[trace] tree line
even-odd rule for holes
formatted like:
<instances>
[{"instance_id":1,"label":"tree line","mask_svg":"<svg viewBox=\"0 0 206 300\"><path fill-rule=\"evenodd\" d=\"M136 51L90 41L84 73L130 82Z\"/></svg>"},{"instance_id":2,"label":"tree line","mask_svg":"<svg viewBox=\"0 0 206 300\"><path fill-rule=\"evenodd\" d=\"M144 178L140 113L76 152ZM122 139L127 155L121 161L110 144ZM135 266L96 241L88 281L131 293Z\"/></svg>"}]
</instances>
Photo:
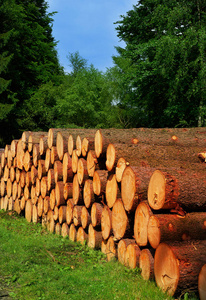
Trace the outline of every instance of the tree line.
<instances>
[{"instance_id":1,"label":"tree line","mask_svg":"<svg viewBox=\"0 0 206 300\"><path fill-rule=\"evenodd\" d=\"M206 58L206 0L186 1L182 0L178 1L141 0L129 11L117 21L114 20L118 37L126 43L124 48L116 47L118 54L113 57L114 66L105 72L101 72L92 65L88 65L87 60L80 55L78 51L68 54L68 62L73 69L69 74L65 74L63 69L59 62L56 47L57 43L52 35L53 14L47 12L48 6L47 2L43 0L0 0L0 144L10 143L12 139L20 137L23 130L46 131L52 127L76 127L95 128L117 127L121 128L138 127L184 127L205 126L206 112L206 103L205 99L206 89L205 80Z\"/></svg>"}]
</instances>

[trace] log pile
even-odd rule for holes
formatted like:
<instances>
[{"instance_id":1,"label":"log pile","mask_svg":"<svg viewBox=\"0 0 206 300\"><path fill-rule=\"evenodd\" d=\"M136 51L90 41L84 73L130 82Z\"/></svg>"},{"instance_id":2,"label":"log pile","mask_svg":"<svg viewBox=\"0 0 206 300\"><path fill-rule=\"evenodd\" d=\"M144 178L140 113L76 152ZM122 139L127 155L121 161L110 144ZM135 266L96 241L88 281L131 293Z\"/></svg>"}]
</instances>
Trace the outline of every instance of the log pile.
<instances>
[{"instance_id":1,"label":"log pile","mask_svg":"<svg viewBox=\"0 0 206 300\"><path fill-rule=\"evenodd\" d=\"M170 295L178 294L184 291L199 291L200 299L205 299L206 289L206 196L205 161L202 157L206 147L206 132L204 128L178 129L148 129L144 128L123 130L114 129L102 130L76 129L51 129L47 132L23 132L21 139L13 141L0 152L1 158L0 172L1 178L0 194L1 192L0 209L14 210L19 214L24 215L28 222L41 222L50 232L67 236L73 241L87 243L89 247L99 249L106 254L109 261L117 256L120 263L131 268L140 267L143 279L148 280L154 278L158 286Z\"/></svg>"}]
</instances>

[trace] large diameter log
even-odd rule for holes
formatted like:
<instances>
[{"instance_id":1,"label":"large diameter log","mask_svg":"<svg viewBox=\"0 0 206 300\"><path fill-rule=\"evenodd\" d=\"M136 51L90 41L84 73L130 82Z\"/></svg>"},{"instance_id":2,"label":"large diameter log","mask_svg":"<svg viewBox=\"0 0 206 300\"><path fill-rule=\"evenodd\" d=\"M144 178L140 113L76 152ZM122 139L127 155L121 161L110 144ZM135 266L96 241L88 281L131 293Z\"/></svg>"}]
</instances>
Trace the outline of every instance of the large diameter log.
<instances>
[{"instance_id":1,"label":"large diameter log","mask_svg":"<svg viewBox=\"0 0 206 300\"><path fill-rule=\"evenodd\" d=\"M168 244L162 243L158 246L155 253L154 262L154 269L155 279L158 286L162 290L172 296L176 294L185 292L189 290L192 291L198 291L198 276L200 272L202 267L206 262L205 248L206 246L206 240L202 241L195 241L193 240L189 242L187 241L180 243L176 242Z\"/></svg>"},{"instance_id":2,"label":"large diameter log","mask_svg":"<svg viewBox=\"0 0 206 300\"><path fill-rule=\"evenodd\" d=\"M149 219L152 214L152 212L149 206L146 202L143 202L139 203L135 212L134 223L134 237L136 241L136 243L140 246L146 246L148 242L148 225Z\"/></svg>"},{"instance_id":3,"label":"large diameter log","mask_svg":"<svg viewBox=\"0 0 206 300\"><path fill-rule=\"evenodd\" d=\"M146 248L147 249L142 249L142 250L139 257L139 267L141 270L141 275L144 280L150 280L154 279L154 257L150 250Z\"/></svg>"},{"instance_id":4,"label":"large diameter log","mask_svg":"<svg viewBox=\"0 0 206 300\"><path fill-rule=\"evenodd\" d=\"M64 136L60 130L58 133L57 131L56 145L58 156L60 161L62 161L63 157L65 152L67 152L67 145L68 137Z\"/></svg>"},{"instance_id":5,"label":"large diameter log","mask_svg":"<svg viewBox=\"0 0 206 300\"><path fill-rule=\"evenodd\" d=\"M55 189L56 205L58 208L60 205L64 205L66 201L65 202L64 193L64 183L60 181L56 183Z\"/></svg>"},{"instance_id":6,"label":"large diameter log","mask_svg":"<svg viewBox=\"0 0 206 300\"><path fill-rule=\"evenodd\" d=\"M152 175L149 183L148 190L148 200L149 204L152 208L156 210L161 209L173 209L177 207L177 204L187 211L202 211L206 209L206 188L205 175L202 176L196 173L198 172L192 173L190 169L188 173L186 169L175 173L175 177L159 170L155 170Z\"/></svg>"},{"instance_id":7,"label":"large diameter log","mask_svg":"<svg viewBox=\"0 0 206 300\"><path fill-rule=\"evenodd\" d=\"M108 206L105 205L103 211L102 210L101 221L101 225L102 235L103 239L107 240L111 234L112 232L112 213Z\"/></svg>"},{"instance_id":8,"label":"large diameter log","mask_svg":"<svg viewBox=\"0 0 206 300\"><path fill-rule=\"evenodd\" d=\"M115 240L119 240L123 238L127 238L133 236L133 218L131 218L129 219L124 207L123 203L121 199L117 199L113 207L112 212L112 227L114 238Z\"/></svg>"},{"instance_id":9,"label":"large diameter log","mask_svg":"<svg viewBox=\"0 0 206 300\"><path fill-rule=\"evenodd\" d=\"M139 247L136 243L130 243L127 247L125 254L125 266L130 267L128 268L135 269L137 267L139 267L139 258L141 251Z\"/></svg>"},{"instance_id":10,"label":"large diameter log","mask_svg":"<svg viewBox=\"0 0 206 300\"><path fill-rule=\"evenodd\" d=\"M127 247L129 244L134 243L134 239L122 239L118 242L117 251L118 261L122 264L124 265L125 263L125 255Z\"/></svg>"},{"instance_id":11,"label":"large diameter log","mask_svg":"<svg viewBox=\"0 0 206 300\"><path fill-rule=\"evenodd\" d=\"M107 181L108 173L108 171L102 170L97 170L94 172L93 181L93 189L94 193L98 196L105 194Z\"/></svg>"},{"instance_id":12,"label":"large diameter log","mask_svg":"<svg viewBox=\"0 0 206 300\"><path fill-rule=\"evenodd\" d=\"M102 235L101 231L97 231L93 228L92 224L89 225L88 234L88 247L92 248L93 249L101 249L102 239Z\"/></svg>"},{"instance_id":13,"label":"large diameter log","mask_svg":"<svg viewBox=\"0 0 206 300\"><path fill-rule=\"evenodd\" d=\"M93 190L93 181L89 179L88 178L85 182L83 190L83 197L84 203L87 209L88 208L92 206L92 205L95 201L95 196Z\"/></svg>"},{"instance_id":14,"label":"large diameter log","mask_svg":"<svg viewBox=\"0 0 206 300\"><path fill-rule=\"evenodd\" d=\"M88 178L89 180L89 177L87 169L87 161L85 159L81 158L78 161L77 171L77 175L78 181L80 185L83 185Z\"/></svg>"},{"instance_id":15,"label":"large diameter log","mask_svg":"<svg viewBox=\"0 0 206 300\"><path fill-rule=\"evenodd\" d=\"M121 193L117 183L116 176L115 174L111 174L108 179L106 185L106 201L109 208L112 208L114 205L116 200L121 197Z\"/></svg>"},{"instance_id":16,"label":"large diameter log","mask_svg":"<svg viewBox=\"0 0 206 300\"><path fill-rule=\"evenodd\" d=\"M91 209L91 223L93 227L97 227L101 225L101 218L103 210L103 208L104 208L102 204L94 202Z\"/></svg>"},{"instance_id":17,"label":"large diameter log","mask_svg":"<svg viewBox=\"0 0 206 300\"><path fill-rule=\"evenodd\" d=\"M195 213L188 213L183 217L178 215L166 214L162 214L150 216L148 224L148 239L151 246L156 249L161 242L168 241L181 241L195 239L201 240L206 238L206 212L199 212Z\"/></svg>"},{"instance_id":18,"label":"large diameter log","mask_svg":"<svg viewBox=\"0 0 206 300\"><path fill-rule=\"evenodd\" d=\"M128 211L134 211L137 207L137 206L140 201L147 200L147 195L148 185L152 172L150 168L144 167L140 168L128 166L125 169L122 176L121 186L121 190L122 200L124 204L125 209Z\"/></svg>"},{"instance_id":19,"label":"large diameter log","mask_svg":"<svg viewBox=\"0 0 206 300\"><path fill-rule=\"evenodd\" d=\"M71 157L67 151L64 155L63 160L63 182L65 183L69 181L70 182L72 182L73 178L72 164L72 160Z\"/></svg>"},{"instance_id":20,"label":"large diameter log","mask_svg":"<svg viewBox=\"0 0 206 300\"><path fill-rule=\"evenodd\" d=\"M201 269L201 270L198 277L198 289L200 300L202 300L206 299L206 263Z\"/></svg>"}]
</instances>

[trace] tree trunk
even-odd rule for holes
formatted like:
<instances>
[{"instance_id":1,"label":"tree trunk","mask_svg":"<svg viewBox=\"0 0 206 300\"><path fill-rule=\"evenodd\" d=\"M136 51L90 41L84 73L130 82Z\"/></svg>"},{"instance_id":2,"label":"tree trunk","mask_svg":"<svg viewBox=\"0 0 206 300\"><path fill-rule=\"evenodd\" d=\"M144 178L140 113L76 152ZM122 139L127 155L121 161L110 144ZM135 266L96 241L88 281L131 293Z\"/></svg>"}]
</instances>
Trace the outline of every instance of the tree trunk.
<instances>
[{"instance_id":1,"label":"tree trunk","mask_svg":"<svg viewBox=\"0 0 206 300\"><path fill-rule=\"evenodd\" d=\"M198 288L200 300L205 300L206 298L206 264L204 264L203 267L202 267L198 277Z\"/></svg>"}]
</instances>

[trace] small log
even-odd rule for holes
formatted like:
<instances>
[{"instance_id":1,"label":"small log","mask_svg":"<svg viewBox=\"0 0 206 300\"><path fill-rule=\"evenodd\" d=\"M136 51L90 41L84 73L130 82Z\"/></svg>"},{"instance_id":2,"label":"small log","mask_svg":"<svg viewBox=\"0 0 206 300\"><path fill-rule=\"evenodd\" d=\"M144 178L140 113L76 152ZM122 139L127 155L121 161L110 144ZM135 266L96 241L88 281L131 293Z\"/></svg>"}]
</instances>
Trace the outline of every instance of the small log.
<instances>
[{"instance_id":1,"label":"small log","mask_svg":"<svg viewBox=\"0 0 206 300\"><path fill-rule=\"evenodd\" d=\"M31 188L31 200L32 204L36 204L37 202L36 187L37 186L32 185Z\"/></svg>"},{"instance_id":2,"label":"small log","mask_svg":"<svg viewBox=\"0 0 206 300\"><path fill-rule=\"evenodd\" d=\"M75 149L74 151L73 149L72 158L72 169L73 173L77 173L78 165L78 159L79 159L77 154Z\"/></svg>"},{"instance_id":3,"label":"small log","mask_svg":"<svg viewBox=\"0 0 206 300\"><path fill-rule=\"evenodd\" d=\"M61 234L64 238L68 236L69 236L69 228L67 223L63 223L62 226L61 230Z\"/></svg>"},{"instance_id":4,"label":"small log","mask_svg":"<svg viewBox=\"0 0 206 300\"><path fill-rule=\"evenodd\" d=\"M82 140L82 156L84 157L88 156L87 155L90 150L90 149L94 149L94 138L90 138L86 137Z\"/></svg>"},{"instance_id":5,"label":"small log","mask_svg":"<svg viewBox=\"0 0 206 300\"><path fill-rule=\"evenodd\" d=\"M53 212L53 217L55 222L58 221L59 217L59 207L55 205Z\"/></svg>"},{"instance_id":6,"label":"small log","mask_svg":"<svg viewBox=\"0 0 206 300\"><path fill-rule=\"evenodd\" d=\"M32 212L32 222L35 223L39 223L40 221L40 219L38 215L38 209L36 205L33 205Z\"/></svg>"},{"instance_id":7,"label":"small log","mask_svg":"<svg viewBox=\"0 0 206 300\"><path fill-rule=\"evenodd\" d=\"M31 131L24 131L22 134L21 139L22 143L22 147L25 151L27 149L29 134L30 136Z\"/></svg>"},{"instance_id":8,"label":"small log","mask_svg":"<svg viewBox=\"0 0 206 300\"><path fill-rule=\"evenodd\" d=\"M102 131L101 130L97 130L95 134L95 151L97 158L100 158L102 156L106 156L106 152L108 144L109 144L109 140L105 138L102 134Z\"/></svg>"},{"instance_id":9,"label":"small log","mask_svg":"<svg viewBox=\"0 0 206 300\"><path fill-rule=\"evenodd\" d=\"M129 219L124 207L123 203L121 199L117 199L113 207L112 212L112 228L115 241L119 240L123 238L127 238L133 236L133 218L131 218Z\"/></svg>"},{"instance_id":10,"label":"small log","mask_svg":"<svg viewBox=\"0 0 206 300\"><path fill-rule=\"evenodd\" d=\"M64 183L62 181L58 181L56 184L55 189L56 205L58 208L60 205L64 205L66 201L65 202L64 193Z\"/></svg>"},{"instance_id":11,"label":"small log","mask_svg":"<svg viewBox=\"0 0 206 300\"><path fill-rule=\"evenodd\" d=\"M150 250L148 249L143 249L140 254L139 261L139 267L141 270L141 275L144 280L153 280L154 278L154 257Z\"/></svg>"},{"instance_id":12,"label":"small log","mask_svg":"<svg viewBox=\"0 0 206 300\"><path fill-rule=\"evenodd\" d=\"M202 267L198 277L198 289L200 300L205 300L206 298L206 264L204 264L203 267Z\"/></svg>"},{"instance_id":13,"label":"small log","mask_svg":"<svg viewBox=\"0 0 206 300\"><path fill-rule=\"evenodd\" d=\"M96 203L94 202L91 209L91 222L93 227L97 227L101 225L101 217L103 209L104 208L102 204L98 203Z\"/></svg>"},{"instance_id":14,"label":"small log","mask_svg":"<svg viewBox=\"0 0 206 300\"><path fill-rule=\"evenodd\" d=\"M107 251L106 253L107 241L107 240L102 239L101 248L101 252L105 254L106 256Z\"/></svg>"},{"instance_id":15,"label":"small log","mask_svg":"<svg viewBox=\"0 0 206 300\"><path fill-rule=\"evenodd\" d=\"M83 190L83 195L84 203L87 209L88 208L92 206L92 205L95 201L95 196L93 190L93 181L89 179L88 178L85 182Z\"/></svg>"},{"instance_id":16,"label":"small log","mask_svg":"<svg viewBox=\"0 0 206 300\"><path fill-rule=\"evenodd\" d=\"M51 210L53 210L56 204L56 196L55 189L52 189L50 193L50 200L49 205Z\"/></svg>"},{"instance_id":17,"label":"small log","mask_svg":"<svg viewBox=\"0 0 206 300\"><path fill-rule=\"evenodd\" d=\"M115 174L111 174L108 179L106 185L106 201L109 208L112 208L114 205L116 200L121 197L121 193L117 183L116 176Z\"/></svg>"},{"instance_id":18,"label":"small log","mask_svg":"<svg viewBox=\"0 0 206 300\"><path fill-rule=\"evenodd\" d=\"M42 222L40 223L42 223L42 227L46 229L47 227L47 214L43 214L42 218Z\"/></svg>"},{"instance_id":19,"label":"small log","mask_svg":"<svg viewBox=\"0 0 206 300\"><path fill-rule=\"evenodd\" d=\"M108 206L105 205L102 212L101 219L101 225L102 235L103 239L107 240L110 236L112 232L112 213Z\"/></svg>"},{"instance_id":20,"label":"small log","mask_svg":"<svg viewBox=\"0 0 206 300\"><path fill-rule=\"evenodd\" d=\"M30 190L26 185L24 188L24 197L26 201L31 198L31 195Z\"/></svg>"},{"instance_id":21,"label":"small log","mask_svg":"<svg viewBox=\"0 0 206 300\"><path fill-rule=\"evenodd\" d=\"M73 221L73 211L74 205L72 199L70 199L67 201L66 214L66 222L69 226Z\"/></svg>"},{"instance_id":22,"label":"small log","mask_svg":"<svg viewBox=\"0 0 206 300\"><path fill-rule=\"evenodd\" d=\"M121 182L123 173L125 169L129 164L123 157L120 157L117 162L116 169L115 168L116 179L119 184Z\"/></svg>"},{"instance_id":23,"label":"small log","mask_svg":"<svg viewBox=\"0 0 206 300\"><path fill-rule=\"evenodd\" d=\"M106 190L107 179L108 175L108 171L102 170L97 170L94 172L93 181L93 190L96 195L99 196L103 194L105 194Z\"/></svg>"},{"instance_id":24,"label":"small log","mask_svg":"<svg viewBox=\"0 0 206 300\"><path fill-rule=\"evenodd\" d=\"M64 183L68 182L72 182L73 178L72 164L72 160L68 152L67 151L64 155L63 160L63 181Z\"/></svg>"},{"instance_id":25,"label":"small log","mask_svg":"<svg viewBox=\"0 0 206 300\"><path fill-rule=\"evenodd\" d=\"M24 152L22 140L21 139L18 141L17 148L17 156L16 154L17 162L17 167L22 170L23 168L23 162Z\"/></svg>"},{"instance_id":26,"label":"small log","mask_svg":"<svg viewBox=\"0 0 206 300\"><path fill-rule=\"evenodd\" d=\"M18 191L18 184L15 180L12 185L12 197L14 201L17 197Z\"/></svg>"},{"instance_id":27,"label":"small log","mask_svg":"<svg viewBox=\"0 0 206 300\"><path fill-rule=\"evenodd\" d=\"M38 198L41 193L41 180L37 178L36 181L36 185L35 189L36 193L36 195Z\"/></svg>"},{"instance_id":28,"label":"small log","mask_svg":"<svg viewBox=\"0 0 206 300\"><path fill-rule=\"evenodd\" d=\"M13 201L12 197L9 198L8 207L9 212L10 211L14 210L14 199Z\"/></svg>"},{"instance_id":29,"label":"small log","mask_svg":"<svg viewBox=\"0 0 206 300\"><path fill-rule=\"evenodd\" d=\"M4 197L6 193L6 186L3 176L1 179L1 197Z\"/></svg>"},{"instance_id":30,"label":"small log","mask_svg":"<svg viewBox=\"0 0 206 300\"><path fill-rule=\"evenodd\" d=\"M20 180L20 176L21 172L20 169L16 168L15 171L16 169L16 180L18 184Z\"/></svg>"},{"instance_id":31,"label":"small log","mask_svg":"<svg viewBox=\"0 0 206 300\"><path fill-rule=\"evenodd\" d=\"M73 209L73 222L76 227L79 226L81 226L81 213L83 206L75 205Z\"/></svg>"},{"instance_id":32,"label":"small log","mask_svg":"<svg viewBox=\"0 0 206 300\"><path fill-rule=\"evenodd\" d=\"M18 199L17 198L14 202L13 207L14 211L18 214L20 215L21 213L20 200ZM27 220L26 214L25 217Z\"/></svg>"},{"instance_id":33,"label":"small log","mask_svg":"<svg viewBox=\"0 0 206 300\"><path fill-rule=\"evenodd\" d=\"M38 165L38 160L42 159L41 158L40 152L39 149L39 144L34 144L33 147L32 156L33 160L33 164L37 169Z\"/></svg>"},{"instance_id":34,"label":"small log","mask_svg":"<svg viewBox=\"0 0 206 300\"><path fill-rule=\"evenodd\" d=\"M12 194L12 183L9 177L7 181L6 188L7 196L10 198Z\"/></svg>"},{"instance_id":35,"label":"small log","mask_svg":"<svg viewBox=\"0 0 206 300\"><path fill-rule=\"evenodd\" d=\"M32 213L33 208L33 205L30 199L26 201L25 210L25 217L28 222L32 222L32 218L33 212Z\"/></svg>"},{"instance_id":36,"label":"small log","mask_svg":"<svg viewBox=\"0 0 206 300\"><path fill-rule=\"evenodd\" d=\"M44 212L44 200L42 196L40 196L37 201L37 208L38 216L41 217L42 217L42 216Z\"/></svg>"},{"instance_id":37,"label":"small log","mask_svg":"<svg viewBox=\"0 0 206 300\"><path fill-rule=\"evenodd\" d=\"M141 251L138 245L134 242L135 243L130 243L127 247L125 254L125 266L130 267L128 268L135 269L137 267L139 267L139 259Z\"/></svg>"},{"instance_id":38,"label":"small log","mask_svg":"<svg viewBox=\"0 0 206 300\"><path fill-rule=\"evenodd\" d=\"M113 238L113 236L110 236L107 242L106 246L106 250L107 260L110 261L111 261L117 258L117 247L115 242Z\"/></svg>"},{"instance_id":39,"label":"small log","mask_svg":"<svg viewBox=\"0 0 206 300\"><path fill-rule=\"evenodd\" d=\"M75 174L73 180L73 201L76 206L78 204L79 205L83 204L83 193L82 188L79 184L77 176L77 174Z\"/></svg>"},{"instance_id":40,"label":"small log","mask_svg":"<svg viewBox=\"0 0 206 300\"><path fill-rule=\"evenodd\" d=\"M51 209L50 206L50 198L51 197L47 196L43 199L44 209L43 207L44 214L48 214L46 213Z\"/></svg>"},{"instance_id":41,"label":"small log","mask_svg":"<svg viewBox=\"0 0 206 300\"><path fill-rule=\"evenodd\" d=\"M125 169L122 176L121 186L121 190L122 200L124 204L125 209L128 211L134 211L137 207L140 201L147 200L147 195L148 185L152 172L153 171L149 168L144 167L140 168L138 168L129 166L125 168Z\"/></svg>"},{"instance_id":42,"label":"small log","mask_svg":"<svg viewBox=\"0 0 206 300\"><path fill-rule=\"evenodd\" d=\"M26 200L24 196L22 197L21 198L19 204L20 202L20 210L23 211L25 210Z\"/></svg>"},{"instance_id":43,"label":"small log","mask_svg":"<svg viewBox=\"0 0 206 300\"><path fill-rule=\"evenodd\" d=\"M205 248L206 246L206 240L202 241L198 241L192 240L179 243L175 242L169 244L163 243L159 244L155 252L154 263L154 269L155 279L158 286L161 290L171 296L176 294L188 291L198 291L198 277L202 267L206 262Z\"/></svg>"},{"instance_id":44,"label":"small log","mask_svg":"<svg viewBox=\"0 0 206 300\"><path fill-rule=\"evenodd\" d=\"M89 177L87 169L87 161L85 159L81 158L78 161L77 171L77 175L78 181L80 185L83 185L88 178L89 180Z\"/></svg>"},{"instance_id":45,"label":"small log","mask_svg":"<svg viewBox=\"0 0 206 300\"><path fill-rule=\"evenodd\" d=\"M76 241L76 237L77 233L75 225L72 223L69 228L69 239L74 242Z\"/></svg>"},{"instance_id":46,"label":"small log","mask_svg":"<svg viewBox=\"0 0 206 300\"><path fill-rule=\"evenodd\" d=\"M85 206L83 206L81 212L81 224L83 228L84 229L88 227L91 222L91 216L89 212Z\"/></svg>"},{"instance_id":47,"label":"small log","mask_svg":"<svg viewBox=\"0 0 206 300\"><path fill-rule=\"evenodd\" d=\"M73 183L69 182L67 183L65 183L64 186L64 199L66 200L73 197Z\"/></svg>"},{"instance_id":48,"label":"small log","mask_svg":"<svg viewBox=\"0 0 206 300\"><path fill-rule=\"evenodd\" d=\"M62 162L58 161L55 161L54 164L54 173L55 183L59 182L57 181L62 181L63 179L63 166Z\"/></svg>"},{"instance_id":49,"label":"small log","mask_svg":"<svg viewBox=\"0 0 206 300\"><path fill-rule=\"evenodd\" d=\"M48 191L50 191L55 188L55 176L54 171L53 169L49 169L48 171L47 178Z\"/></svg>"},{"instance_id":50,"label":"small log","mask_svg":"<svg viewBox=\"0 0 206 300\"><path fill-rule=\"evenodd\" d=\"M20 199L23 195L23 190L20 185L21 184L18 184L17 189L17 198Z\"/></svg>"},{"instance_id":51,"label":"small log","mask_svg":"<svg viewBox=\"0 0 206 300\"><path fill-rule=\"evenodd\" d=\"M55 161L59 160L58 153L57 152L57 148L55 146L51 146L53 147L49 150L51 150L50 154L51 164L53 165Z\"/></svg>"},{"instance_id":52,"label":"small log","mask_svg":"<svg viewBox=\"0 0 206 300\"><path fill-rule=\"evenodd\" d=\"M194 213L189 213L184 216L175 215L169 214L162 214L150 216L148 224L148 239L151 246L156 249L161 242L170 241L180 241L196 239L200 240L206 238L206 212L198 212Z\"/></svg>"},{"instance_id":53,"label":"small log","mask_svg":"<svg viewBox=\"0 0 206 300\"><path fill-rule=\"evenodd\" d=\"M8 163L9 170L13 164L13 158L11 152L11 150L8 150L7 165Z\"/></svg>"},{"instance_id":54,"label":"small log","mask_svg":"<svg viewBox=\"0 0 206 300\"><path fill-rule=\"evenodd\" d=\"M3 175L4 181L7 181L9 177L9 169L7 164L4 168L4 174Z\"/></svg>"},{"instance_id":55,"label":"small log","mask_svg":"<svg viewBox=\"0 0 206 300\"><path fill-rule=\"evenodd\" d=\"M93 177L95 170L99 169L98 160L96 156L96 154L94 150L90 150L88 153L87 158L87 165L88 175L91 177Z\"/></svg>"},{"instance_id":56,"label":"small log","mask_svg":"<svg viewBox=\"0 0 206 300\"><path fill-rule=\"evenodd\" d=\"M26 175L26 186L29 188L31 188L32 182L31 176L31 172L27 172Z\"/></svg>"},{"instance_id":57,"label":"small log","mask_svg":"<svg viewBox=\"0 0 206 300\"><path fill-rule=\"evenodd\" d=\"M152 214L152 212L147 202L142 202L140 203L139 203L135 212L134 223L134 237L136 241L136 243L140 246L146 246L148 242L148 225L149 219Z\"/></svg>"},{"instance_id":58,"label":"small log","mask_svg":"<svg viewBox=\"0 0 206 300\"><path fill-rule=\"evenodd\" d=\"M72 156L74 148L74 139L72 134L69 134L68 141L68 152L70 156Z\"/></svg>"},{"instance_id":59,"label":"small log","mask_svg":"<svg viewBox=\"0 0 206 300\"><path fill-rule=\"evenodd\" d=\"M116 167L118 159L117 156L118 152L117 154L115 150L115 145L113 144L109 144L107 148L106 155L106 167L108 171L112 171Z\"/></svg>"},{"instance_id":60,"label":"small log","mask_svg":"<svg viewBox=\"0 0 206 300\"><path fill-rule=\"evenodd\" d=\"M48 170L52 168L51 157L51 150L48 148L47 147L45 158L45 168L47 173L48 171Z\"/></svg>"},{"instance_id":61,"label":"small log","mask_svg":"<svg viewBox=\"0 0 206 300\"><path fill-rule=\"evenodd\" d=\"M79 158L81 156L82 148L82 143L80 135L77 135L76 140L76 153Z\"/></svg>"},{"instance_id":62,"label":"small log","mask_svg":"<svg viewBox=\"0 0 206 300\"><path fill-rule=\"evenodd\" d=\"M17 155L17 148L18 140L12 140L10 150L11 150L11 154L13 158Z\"/></svg>"},{"instance_id":63,"label":"small log","mask_svg":"<svg viewBox=\"0 0 206 300\"><path fill-rule=\"evenodd\" d=\"M60 235L62 234L62 228L59 222L55 224L55 234Z\"/></svg>"},{"instance_id":64,"label":"small log","mask_svg":"<svg viewBox=\"0 0 206 300\"><path fill-rule=\"evenodd\" d=\"M53 210L49 210L47 214L46 226L48 231L52 233L54 233L55 225L54 217L53 214Z\"/></svg>"},{"instance_id":65,"label":"small log","mask_svg":"<svg viewBox=\"0 0 206 300\"><path fill-rule=\"evenodd\" d=\"M7 160L5 156L5 155L4 151L1 155L1 167L4 168L7 162Z\"/></svg>"},{"instance_id":66,"label":"small log","mask_svg":"<svg viewBox=\"0 0 206 300\"><path fill-rule=\"evenodd\" d=\"M60 206L59 209L59 223L61 224L65 222L66 222L66 212L67 206L63 205L65 206Z\"/></svg>"},{"instance_id":67,"label":"small log","mask_svg":"<svg viewBox=\"0 0 206 300\"><path fill-rule=\"evenodd\" d=\"M42 177L47 176L47 172L45 166L45 160L42 160L42 159L38 161L38 178L40 181Z\"/></svg>"},{"instance_id":68,"label":"small log","mask_svg":"<svg viewBox=\"0 0 206 300\"><path fill-rule=\"evenodd\" d=\"M20 176L20 184L23 189L26 184L26 172L23 170L22 169Z\"/></svg>"},{"instance_id":69,"label":"small log","mask_svg":"<svg viewBox=\"0 0 206 300\"><path fill-rule=\"evenodd\" d=\"M33 185L36 183L36 179L38 178L38 171L33 164L31 167L31 181Z\"/></svg>"},{"instance_id":70,"label":"small log","mask_svg":"<svg viewBox=\"0 0 206 300\"><path fill-rule=\"evenodd\" d=\"M76 240L78 242L82 244L83 246L86 242L87 244L88 239L88 235L83 228L84 227L79 227L77 231Z\"/></svg>"},{"instance_id":71,"label":"small log","mask_svg":"<svg viewBox=\"0 0 206 300\"><path fill-rule=\"evenodd\" d=\"M47 135L44 135L46 136L40 137L39 142L39 151L40 155L44 155L46 154L46 150L48 146L48 139Z\"/></svg>"},{"instance_id":72,"label":"small log","mask_svg":"<svg viewBox=\"0 0 206 300\"><path fill-rule=\"evenodd\" d=\"M48 135L46 134L48 133L39 131L37 132L32 132L29 134L28 141L28 151L31 152L32 152L33 146L35 144L39 144L39 142L40 138L44 136L44 135Z\"/></svg>"},{"instance_id":73,"label":"small log","mask_svg":"<svg viewBox=\"0 0 206 300\"><path fill-rule=\"evenodd\" d=\"M64 136L60 130L58 133L57 131L56 145L58 157L61 162L63 158L65 152L67 152L67 146L68 148L67 141L68 143L68 138L65 134Z\"/></svg>"},{"instance_id":74,"label":"small log","mask_svg":"<svg viewBox=\"0 0 206 300\"><path fill-rule=\"evenodd\" d=\"M92 224L89 224L88 235L88 247L92 248L93 249L101 249L102 241L102 235L101 231L97 231L93 228Z\"/></svg>"},{"instance_id":75,"label":"small log","mask_svg":"<svg viewBox=\"0 0 206 300\"><path fill-rule=\"evenodd\" d=\"M7 144L4 149L4 152L5 158L8 158L8 153L10 149L10 145Z\"/></svg>"},{"instance_id":76,"label":"small log","mask_svg":"<svg viewBox=\"0 0 206 300\"><path fill-rule=\"evenodd\" d=\"M118 243L117 249L117 253L118 261L122 264L124 265L125 263L125 255L127 247L129 244L134 243L134 239L121 239Z\"/></svg>"},{"instance_id":77,"label":"small log","mask_svg":"<svg viewBox=\"0 0 206 300\"><path fill-rule=\"evenodd\" d=\"M26 172L28 172L30 169L32 164L32 160L31 155L28 150L24 153L23 162L23 166Z\"/></svg>"},{"instance_id":78,"label":"small log","mask_svg":"<svg viewBox=\"0 0 206 300\"><path fill-rule=\"evenodd\" d=\"M47 176L43 176L45 177L42 177L41 182L41 194L44 199L46 196L49 196L48 185L48 180Z\"/></svg>"}]
</instances>

